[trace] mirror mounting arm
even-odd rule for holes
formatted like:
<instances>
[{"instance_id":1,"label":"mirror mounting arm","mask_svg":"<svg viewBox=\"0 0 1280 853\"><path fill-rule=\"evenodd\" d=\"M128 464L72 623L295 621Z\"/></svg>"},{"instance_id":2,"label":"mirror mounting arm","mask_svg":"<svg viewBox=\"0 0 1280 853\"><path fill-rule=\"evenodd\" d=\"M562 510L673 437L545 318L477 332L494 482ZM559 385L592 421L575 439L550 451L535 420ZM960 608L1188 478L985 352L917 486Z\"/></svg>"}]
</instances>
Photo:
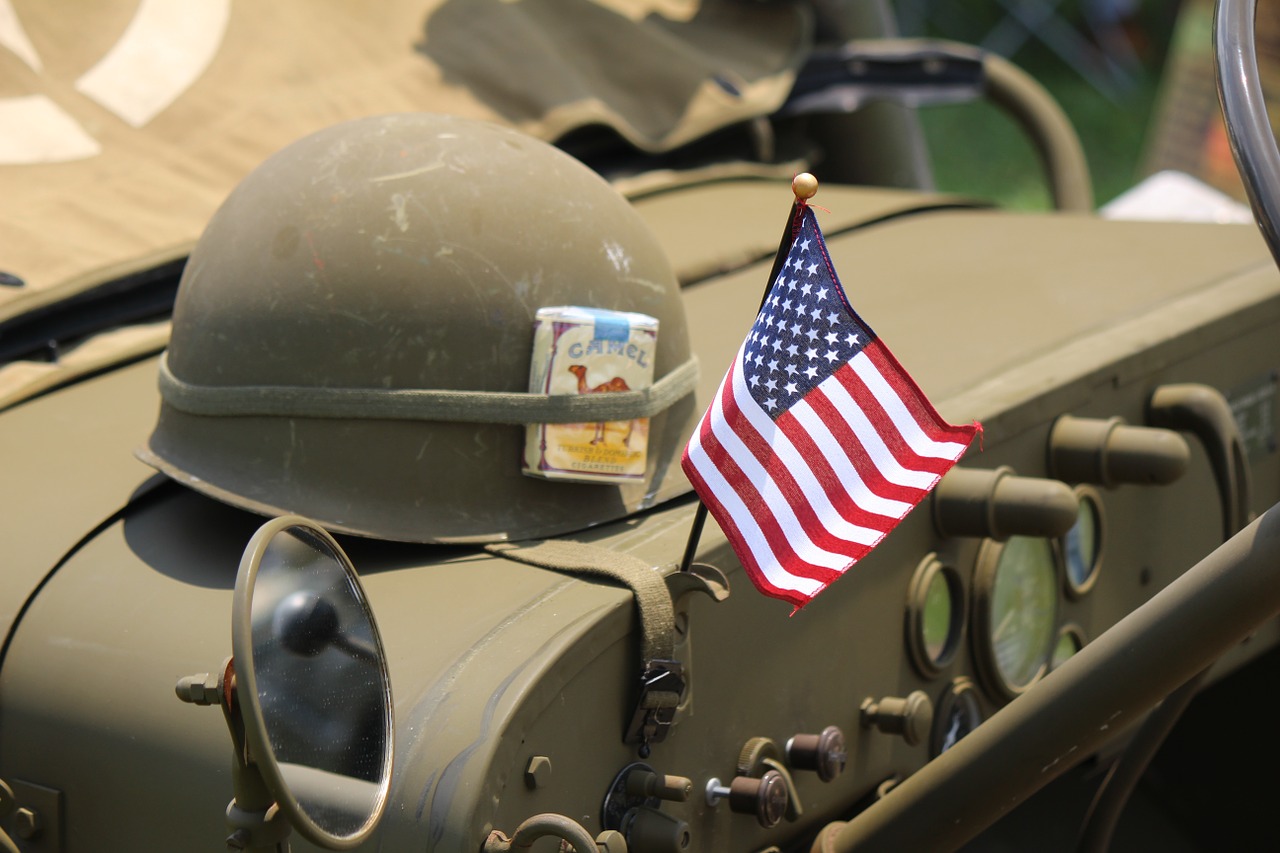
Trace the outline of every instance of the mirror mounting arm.
<instances>
[{"instance_id":1,"label":"mirror mounting arm","mask_svg":"<svg viewBox=\"0 0 1280 853\"><path fill-rule=\"evenodd\" d=\"M180 679L175 688L178 698L185 702L198 705L220 705L233 743L234 762L232 766L233 798L228 805L226 815L230 833L226 840L228 849L250 853L288 853L291 827L286 817L279 809L250 753L245 735L245 728L236 690L234 659L228 656L217 674L202 673Z\"/></svg>"}]
</instances>

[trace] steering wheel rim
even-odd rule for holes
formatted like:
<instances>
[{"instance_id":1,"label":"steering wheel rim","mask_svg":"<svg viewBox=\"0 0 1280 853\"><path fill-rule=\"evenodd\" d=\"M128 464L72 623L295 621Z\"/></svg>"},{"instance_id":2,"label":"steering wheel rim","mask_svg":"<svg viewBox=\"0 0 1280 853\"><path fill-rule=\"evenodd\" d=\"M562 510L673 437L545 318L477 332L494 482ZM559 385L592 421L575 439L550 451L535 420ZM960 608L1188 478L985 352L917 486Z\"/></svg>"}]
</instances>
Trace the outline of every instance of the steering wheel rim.
<instances>
[{"instance_id":1,"label":"steering wheel rim","mask_svg":"<svg viewBox=\"0 0 1280 853\"><path fill-rule=\"evenodd\" d=\"M1280 217L1280 152L1268 117L1258 68L1255 30L1256 0L1219 0L1215 11L1214 44L1218 89L1230 146L1257 222L1274 260L1280 265L1280 233L1276 230Z\"/></svg>"}]
</instances>

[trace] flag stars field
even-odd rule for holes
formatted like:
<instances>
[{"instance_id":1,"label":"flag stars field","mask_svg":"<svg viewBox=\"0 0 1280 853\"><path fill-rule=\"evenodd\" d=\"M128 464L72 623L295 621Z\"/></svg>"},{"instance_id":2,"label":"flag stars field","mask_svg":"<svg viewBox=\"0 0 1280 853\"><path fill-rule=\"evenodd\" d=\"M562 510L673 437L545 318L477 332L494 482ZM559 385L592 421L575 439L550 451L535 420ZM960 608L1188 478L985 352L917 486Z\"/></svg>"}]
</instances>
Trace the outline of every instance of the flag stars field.
<instances>
[{"instance_id":1,"label":"flag stars field","mask_svg":"<svg viewBox=\"0 0 1280 853\"><path fill-rule=\"evenodd\" d=\"M762 391L756 397L758 403L772 413L784 411L828 374L830 366L844 363L857 354L866 338L858 331L848 331L851 327L861 329L861 325L827 282L835 278L827 269L827 260L811 238L804 238L795 245L754 324L743 362L746 380L751 389ZM769 377L784 375L789 379L800 376L800 381L789 381L780 389ZM796 296L784 298L783 292Z\"/></svg>"}]
</instances>

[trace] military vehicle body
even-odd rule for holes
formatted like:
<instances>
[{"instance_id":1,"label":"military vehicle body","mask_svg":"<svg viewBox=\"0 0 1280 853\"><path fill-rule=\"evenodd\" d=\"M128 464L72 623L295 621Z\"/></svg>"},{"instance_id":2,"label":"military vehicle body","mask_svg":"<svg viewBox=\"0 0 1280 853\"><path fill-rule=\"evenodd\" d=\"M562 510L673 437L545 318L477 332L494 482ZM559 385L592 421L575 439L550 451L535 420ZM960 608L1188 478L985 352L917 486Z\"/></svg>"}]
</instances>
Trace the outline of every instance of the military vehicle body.
<instances>
[{"instance_id":1,"label":"military vehicle body","mask_svg":"<svg viewBox=\"0 0 1280 853\"><path fill-rule=\"evenodd\" d=\"M1222 725L1270 679L1277 636L1269 599L1249 588L1229 599L1204 579L1275 557L1274 519L1206 567L1188 570L1280 497L1275 431L1280 283L1266 244L1251 226L1108 222L1090 213L1014 214L924 191L852 183L925 184L909 114L881 105L862 113L776 119L780 146L798 134L817 154L823 230L850 297L950 421L983 423L982 445L867 558L799 613L754 592L720 529L709 523L681 573L697 502L681 494L555 535L602 559L631 558L669 579L669 655L682 666L679 706L641 742L644 620L626 586L518 562L481 542L406 543L342 535L377 622L394 697L395 764L385 811L366 849L493 850L533 817L534 849L554 850L580 828L610 850L927 849L1073 846L1082 825L1096 836L1127 799L1118 781L1087 823L1086 807L1110 765L1141 771L1174 713L1145 717L1153 704L1216 659L1197 700L1136 795L1117 838L1134 849L1205 849L1267 837L1266 814L1238 819L1253 792L1232 764L1185 770L1224 752ZM101 154L63 163L25 163L14 194L35 213L7 213L5 252L16 257L4 304L7 409L0 417L7 558L0 733L6 840L19 850L220 849L228 836L227 801L246 792L223 718L174 698L174 683L224 685L238 565L263 516L154 472L135 455L156 426L158 354L170 331L162 317L197 233L241 176L278 147L334 121L371 112L430 109L489 119L505 117L439 72L432 90L404 70L425 57L446 71L458 57L425 47L373 64L395 85L360 93L361 64L291 115L278 109L295 95L284 72L203 143L190 131L246 86L238 62L292 26L318 37L361 33L374 44L397 24L422 28L423 9L403 3L378 26L331 13L264 19L230 6L223 43L191 91L154 117L155 149L124 145L136 131L81 104L70 112L99 139ZM705 407L757 309L790 198L791 160L705 161L696 141L710 134L759 134L750 104L709 121L640 131L615 115L508 121L610 166L674 269L691 347L702 362L695 407ZM323 742L357 740L341 715L315 706L325 687L302 683L292 713ZM836 25L820 15L808 23L840 40L889 32L883 8L859 7ZM33 47L54 77L77 63L50 50L54 18L18 5ZM424 475L422 515L454 512L468 485ZM771 73L793 82L796 51L779 50L776 68L756 69L767 116L787 100L769 101ZM98 203L126 197L132 205L115 220L93 215ZM482 509L515 530L521 522L495 498ZM324 40L360 60L359 38ZM310 850L318 836L300 827L289 843ZM603 122L628 144L586 133ZM1012 623L1024 644L1002 642ZM846 155L832 139L864 145Z\"/></svg>"}]
</instances>

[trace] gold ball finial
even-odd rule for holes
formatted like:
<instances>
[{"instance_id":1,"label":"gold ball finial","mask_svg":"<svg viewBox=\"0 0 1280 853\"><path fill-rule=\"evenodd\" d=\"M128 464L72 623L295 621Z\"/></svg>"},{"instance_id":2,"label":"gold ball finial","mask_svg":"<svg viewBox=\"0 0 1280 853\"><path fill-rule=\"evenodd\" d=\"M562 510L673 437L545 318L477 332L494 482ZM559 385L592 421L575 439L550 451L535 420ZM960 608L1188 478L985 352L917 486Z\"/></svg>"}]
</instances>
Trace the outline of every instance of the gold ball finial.
<instances>
[{"instance_id":1,"label":"gold ball finial","mask_svg":"<svg viewBox=\"0 0 1280 853\"><path fill-rule=\"evenodd\" d=\"M812 174L805 172L797 175L793 178L792 185L793 192L798 200L808 200L815 196L818 190L818 181Z\"/></svg>"}]
</instances>

